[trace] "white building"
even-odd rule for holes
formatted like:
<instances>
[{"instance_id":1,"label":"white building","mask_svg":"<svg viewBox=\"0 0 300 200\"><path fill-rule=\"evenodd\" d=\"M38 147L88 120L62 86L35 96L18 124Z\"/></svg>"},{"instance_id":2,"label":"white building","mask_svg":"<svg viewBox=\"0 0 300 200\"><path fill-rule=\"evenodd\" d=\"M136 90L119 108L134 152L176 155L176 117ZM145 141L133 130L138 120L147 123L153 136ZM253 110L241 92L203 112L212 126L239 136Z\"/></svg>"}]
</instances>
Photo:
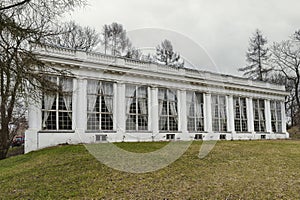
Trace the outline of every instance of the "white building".
<instances>
[{"instance_id":1,"label":"white building","mask_svg":"<svg viewBox=\"0 0 300 200\"><path fill-rule=\"evenodd\" d=\"M59 68L70 68L75 77L63 80L58 77L52 77L57 83L62 85L66 95L45 96L42 104L29 107L29 128L26 132L25 153L38 149L63 143L90 143L104 141L114 142L123 141L149 141L178 140L188 140L195 139L212 140L227 139L225 140L283 139L289 137L286 129L284 100L287 94L284 87L263 82L257 82L242 78L203 71L160 65L104 55L51 47L41 47L36 50L44 61Z\"/></svg>"}]
</instances>

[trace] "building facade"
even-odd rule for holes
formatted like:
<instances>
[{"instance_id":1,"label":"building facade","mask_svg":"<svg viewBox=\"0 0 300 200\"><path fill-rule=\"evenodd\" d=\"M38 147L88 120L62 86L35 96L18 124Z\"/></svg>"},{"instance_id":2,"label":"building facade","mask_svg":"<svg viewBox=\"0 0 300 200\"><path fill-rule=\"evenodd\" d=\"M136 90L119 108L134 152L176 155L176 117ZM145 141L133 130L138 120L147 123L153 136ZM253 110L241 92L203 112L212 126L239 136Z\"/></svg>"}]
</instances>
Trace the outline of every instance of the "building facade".
<instances>
[{"instance_id":1,"label":"building facade","mask_svg":"<svg viewBox=\"0 0 300 200\"><path fill-rule=\"evenodd\" d=\"M244 140L267 139L284 139L289 137L286 128L284 100L287 94L284 87L263 82L258 82L238 77L197 70L161 65L105 55L44 46L35 49L43 61L55 67L68 69L74 74L70 78L50 77L52 81L60 85L64 92L56 95L45 95L40 104L30 105L29 110L29 128L26 132L25 147L25 153L46 147L64 143L74 144L79 143L138 141L191 140L195 139L210 140Z\"/></svg>"}]
</instances>

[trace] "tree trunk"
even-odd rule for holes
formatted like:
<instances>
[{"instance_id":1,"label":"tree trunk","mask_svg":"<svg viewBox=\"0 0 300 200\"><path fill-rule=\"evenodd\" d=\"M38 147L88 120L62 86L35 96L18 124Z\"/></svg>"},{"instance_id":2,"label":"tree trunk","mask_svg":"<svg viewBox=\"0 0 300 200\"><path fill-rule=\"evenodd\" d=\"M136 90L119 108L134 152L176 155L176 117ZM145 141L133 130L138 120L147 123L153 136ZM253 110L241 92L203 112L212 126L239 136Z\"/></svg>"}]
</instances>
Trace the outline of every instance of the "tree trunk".
<instances>
[{"instance_id":1,"label":"tree trunk","mask_svg":"<svg viewBox=\"0 0 300 200\"><path fill-rule=\"evenodd\" d=\"M9 131L8 126L4 126L6 125L2 126L1 133L0 150L0 160L5 159L7 155L8 150L10 146L9 141L8 143L8 139Z\"/></svg>"}]
</instances>

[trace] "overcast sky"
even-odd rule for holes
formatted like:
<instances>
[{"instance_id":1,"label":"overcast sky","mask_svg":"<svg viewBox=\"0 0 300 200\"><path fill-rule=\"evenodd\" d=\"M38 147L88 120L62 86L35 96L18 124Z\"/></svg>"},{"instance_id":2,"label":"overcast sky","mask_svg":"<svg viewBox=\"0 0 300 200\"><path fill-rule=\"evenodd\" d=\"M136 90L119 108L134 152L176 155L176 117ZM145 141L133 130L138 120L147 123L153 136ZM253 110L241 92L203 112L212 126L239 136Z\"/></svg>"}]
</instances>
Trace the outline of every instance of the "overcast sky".
<instances>
[{"instance_id":1,"label":"overcast sky","mask_svg":"<svg viewBox=\"0 0 300 200\"><path fill-rule=\"evenodd\" d=\"M88 0L88 6L75 12L71 18L83 25L89 25L101 31L103 25L115 22L123 24L127 31L133 33L137 33L137 30L152 30L148 28L168 30L179 34L179 39L185 37L187 45L192 41L201 47L203 51L199 53L199 59L192 60L193 64L205 69L210 64L201 54L205 53L217 67L216 71L229 74L237 74L237 68L245 65L245 55L248 45L249 38L257 27L261 30L268 39L270 43L287 39L294 31L300 28L300 0ZM186 54L186 50L176 42L175 49L182 54ZM135 41L131 37L134 45L139 46ZM144 40L149 40L148 36L144 35ZM183 55L185 58L189 55Z\"/></svg>"}]
</instances>

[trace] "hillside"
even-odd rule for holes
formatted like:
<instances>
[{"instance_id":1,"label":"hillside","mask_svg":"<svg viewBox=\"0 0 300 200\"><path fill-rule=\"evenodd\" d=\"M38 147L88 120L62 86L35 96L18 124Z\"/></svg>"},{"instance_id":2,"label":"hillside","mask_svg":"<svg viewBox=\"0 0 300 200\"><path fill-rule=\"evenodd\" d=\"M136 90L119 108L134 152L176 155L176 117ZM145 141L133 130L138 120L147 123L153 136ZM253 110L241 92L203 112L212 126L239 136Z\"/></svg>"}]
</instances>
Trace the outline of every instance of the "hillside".
<instances>
[{"instance_id":1,"label":"hillside","mask_svg":"<svg viewBox=\"0 0 300 200\"><path fill-rule=\"evenodd\" d=\"M24 155L13 157L0 161L0 199L111 199L227 199L300 199L300 181L300 141L285 140L281 141L225 141L219 142L210 154L202 160L197 157L201 143L195 141L186 153L178 160L167 167L158 171L144 174L135 174L117 171L102 164L89 154L83 145L60 146L46 149ZM165 145L167 143L121 143L117 145L131 151L141 152L152 151Z\"/></svg>"}]
</instances>

